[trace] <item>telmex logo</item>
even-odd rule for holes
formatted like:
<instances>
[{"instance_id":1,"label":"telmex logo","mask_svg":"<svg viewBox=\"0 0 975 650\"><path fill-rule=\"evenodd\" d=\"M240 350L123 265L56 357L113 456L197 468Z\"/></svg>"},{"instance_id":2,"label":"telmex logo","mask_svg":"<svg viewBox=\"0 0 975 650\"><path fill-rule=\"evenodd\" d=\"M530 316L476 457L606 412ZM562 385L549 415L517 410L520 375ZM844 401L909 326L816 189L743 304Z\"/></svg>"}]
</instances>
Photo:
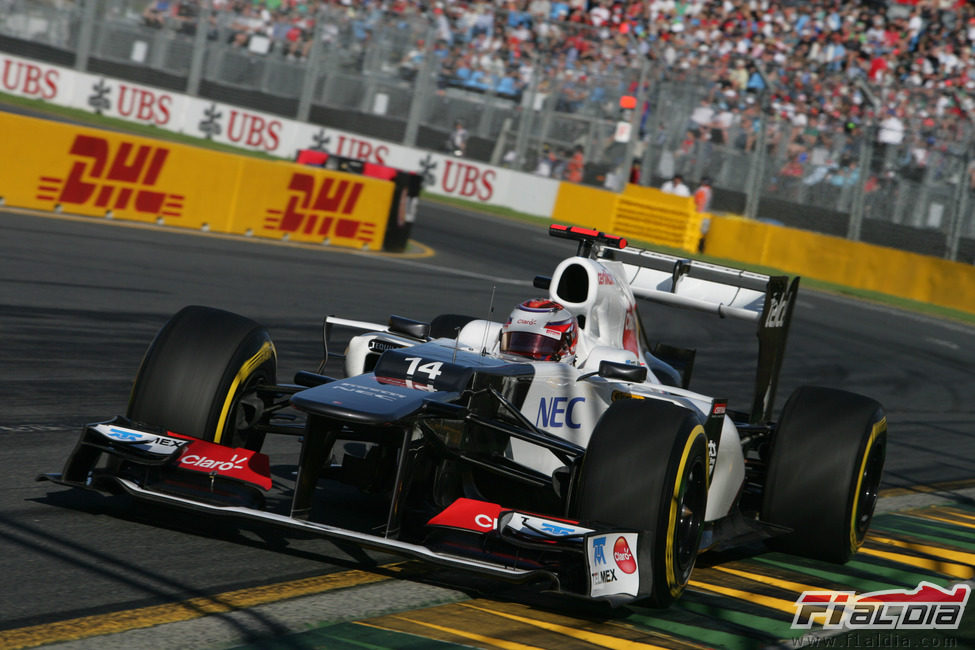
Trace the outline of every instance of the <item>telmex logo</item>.
<instances>
[{"instance_id":1,"label":"telmex logo","mask_svg":"<svg viewBox=\"0 0 975 650\"><path fill-rule=\"evenodd\" d=\"M592 563L595 570L590 573L592 585L601 585L618 581L619 577L616 574L616 568L609 568L605 554L605 547L608 540L607 537L593 538L593 552ZM604 566L608 568L597 568Z\"/></svg>"},{"instance_id":2,"label":"telmex logo","mask_svg":"<svg viewBox=\"0 0 975 650\"><path fill-rule=\"evenodd\" d=\"M148 189L156 185L169 153L169 148L122 142L114 151L110 142L103 138L77 134L69 151L70 155L80 158L74 162L66 179L50 176L41 176L36 196L38 200L77 205L91 205L109 210L132 210L149 215L180 217L185 196Z\"/></svg>"},{"instance_id":3,"label":"telmex logo","mask_svg":"<svg viewBox=\"0 0 975 650\"><path fill-rule=\"evenodd\" d=\"M293 173L287 189L293 192L284 211L268 208L264 229L288 233L301 233L307 235L317 235L327 238L333 236L348 239L354 239L370 244L375 234L375 225L352 218L341 217L336 215L352 215L364 187L364 183L327 177L317 184L315 176L303 173Z\"/></svg>"}]
</instances>

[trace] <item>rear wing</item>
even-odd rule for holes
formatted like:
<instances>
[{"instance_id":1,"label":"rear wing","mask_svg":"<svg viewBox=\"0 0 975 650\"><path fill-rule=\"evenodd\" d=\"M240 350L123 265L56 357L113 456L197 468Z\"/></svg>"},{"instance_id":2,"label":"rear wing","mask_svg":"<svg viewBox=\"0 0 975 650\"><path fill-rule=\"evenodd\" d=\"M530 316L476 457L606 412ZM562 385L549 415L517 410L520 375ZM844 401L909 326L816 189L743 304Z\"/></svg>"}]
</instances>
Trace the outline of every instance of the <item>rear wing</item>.
<instances>
[{"instance_id":1,"label":"rear wing","mask_svg":"<svg viewBox=\"0 0 975 650\"><path fill-rule=\"evenodd\" d=\"M628 246L626 240L589 229L552 225L550 235L579 241L579 254L594 258L619 262L623 268L623 274L635 296L658 303L716 314L722 318L732 318L755 322L759 347L758 363L750 421L755 424L771 421L774 399L800 279L783 275L773 276L674 256Z\"/></svg>"}]
</instances>

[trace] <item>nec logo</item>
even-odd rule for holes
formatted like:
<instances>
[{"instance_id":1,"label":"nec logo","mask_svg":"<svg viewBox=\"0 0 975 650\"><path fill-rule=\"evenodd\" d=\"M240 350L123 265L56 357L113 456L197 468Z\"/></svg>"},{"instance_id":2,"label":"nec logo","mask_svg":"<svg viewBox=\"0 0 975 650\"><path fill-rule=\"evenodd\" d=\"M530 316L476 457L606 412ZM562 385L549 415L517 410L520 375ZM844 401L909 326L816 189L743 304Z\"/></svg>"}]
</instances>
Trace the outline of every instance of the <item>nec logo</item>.
<instances>
[{"instance_id":1,"label":"nec logo","mask_svg":"<svg viewBox=\"0 0 975 650\"><path fill-rule=\"evenodd\" d=\"M285 210L268 209L264 229L288 233L297 233L320 236L327 238L334 236L347 239L356 239L364 243L370 243L375 235L375 225L339 215L353 215L364 186L362 182L324 177L319 184L313 175L302 173L293 173L287 189L292 192Z\"/></svg>"},{"instance_id":2,"label":"nec logo","mask_svg":"<svg viewBox=\"0 0 975 650\"><path fill-rule=\"evenodd\" d=\"M541 398L536 419L535 425L544 428L558 428L567 427L573 429L579 429L582 425L573 417L574 409L576 405L585 401L582 397L569 398L563 397L555 397L549 399Z\"/></svg>"},{"instance_id":3,"label":"nec logo","mask_svg":"<svg viewBox=\"0 0 975 650\"><path fill-rule=\"evenodd\" d=\"M58 177L41 176L36 199L64 204L91 205L109 210L122 210L131 209L147 215L180 216L185 196L148 189L156 185L169 154L169 148L123 142L114 150L108 140L95 136L77 135L68 153L81 159L74 162L66 180Z\"/></svg>"}]
</instances>

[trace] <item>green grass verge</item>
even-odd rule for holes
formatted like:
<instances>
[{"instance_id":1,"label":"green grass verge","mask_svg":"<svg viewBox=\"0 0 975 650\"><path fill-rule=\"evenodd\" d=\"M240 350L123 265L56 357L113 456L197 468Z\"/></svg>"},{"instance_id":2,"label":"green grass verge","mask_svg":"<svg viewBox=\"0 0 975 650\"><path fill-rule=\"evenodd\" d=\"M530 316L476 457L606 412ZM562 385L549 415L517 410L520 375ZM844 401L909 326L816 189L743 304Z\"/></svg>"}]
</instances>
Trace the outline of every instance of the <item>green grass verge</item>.
<instances>
[{"instance_id":1,"label":"green grass verge","mask_svg":"<svg viewBox=\"0 0 975 650\"><path fill-rule=\"evenodd\" d=\"M194 136L176 133L155 127L92 113L84 110L54 105L40 100L30 99L0 92L0 103L20 107L35 113L65 119L95 127L109 129L229 153L271 160L281 160L265 153L210 141ZM803 287L838 295L847 296L879 304L970 324L975 324L975 314L960 311L889 295L803 277L802 282ZM491 206L452 197L423 193L423 200L480 212L544 228L552 221L548 218L522 213L506 207ZM783 274L783 270L742 263L738 261L688 253L680 249L674 249L654 243L633 240L635 244L668 254L688 257L717 264L734 266L765 274Z\"/></svg>"}]
</instances>

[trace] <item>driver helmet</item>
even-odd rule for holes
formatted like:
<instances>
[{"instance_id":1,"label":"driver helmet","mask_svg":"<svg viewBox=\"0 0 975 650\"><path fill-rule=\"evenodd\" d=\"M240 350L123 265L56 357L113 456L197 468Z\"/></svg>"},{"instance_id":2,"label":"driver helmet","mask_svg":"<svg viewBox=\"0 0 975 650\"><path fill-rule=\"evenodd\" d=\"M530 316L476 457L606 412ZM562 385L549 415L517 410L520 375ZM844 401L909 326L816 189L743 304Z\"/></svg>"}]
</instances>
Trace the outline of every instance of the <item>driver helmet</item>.
<instances>
[{"instance_id":1,"label":"driver helmet","mask_svg":"<svg viewBox=\"0 0 975 650\"><path fill-rule=\"evenodd\" d=\"M575 316L559 303L548 299L531 299L520 304L512 312L502 329L500 347L502 353L522 356L537 360L573 362L578 338L578 328Z\"/></svg>"}]
</instances>

